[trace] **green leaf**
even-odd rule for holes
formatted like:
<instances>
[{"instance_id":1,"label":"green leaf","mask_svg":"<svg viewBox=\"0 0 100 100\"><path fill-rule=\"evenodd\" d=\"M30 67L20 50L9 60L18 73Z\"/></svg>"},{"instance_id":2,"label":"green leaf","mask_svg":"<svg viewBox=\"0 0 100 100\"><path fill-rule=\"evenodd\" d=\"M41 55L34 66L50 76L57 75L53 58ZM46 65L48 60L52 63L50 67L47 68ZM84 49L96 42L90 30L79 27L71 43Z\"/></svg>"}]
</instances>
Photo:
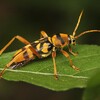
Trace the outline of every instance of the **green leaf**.
<instances>
[{"instance_id":1,"label":"green leaf","mask_svg":"<svg viewBox=\"0 0 100 100\"><path fill-rule=\"evenodd\" d=\"M100 100L100 71L97 71L97 72L89 81L86 89L83 96L83 100Z\"/></svg>"},{"instance_id":2,"label":"green leaf","mask_svg":"<svg viewBox=\"0 0 100 100\"><path fill-rule=\"evenodd\" d=\"M57 80L56 81L53 75L53 65L51 56L44 59L34 60L34 61L19 69L15 70L7 69L8 70L4 73L3 78L7 80L18 81L22 81L26 82L40 86L56 91L62 91L77 87L80 88L86 87L87 82L90 77L98 70L100 70L100 48L99 46L91 45L76 45L76 47L73 47L73 51L79 53L79 55L75 57L72 55L70 55L73 62L76 67L80 68L80 71L76 71L70 67L68 59L64 56L58 51L57 54L56 60L57 68L59 79ZM0 58L0 70L2 70L5 65L9 62L15 52L10 52L12 53L7 53L3 54ZM66 47L65 49L67 51L68 51Z\"/></svg>"}]
</instances>

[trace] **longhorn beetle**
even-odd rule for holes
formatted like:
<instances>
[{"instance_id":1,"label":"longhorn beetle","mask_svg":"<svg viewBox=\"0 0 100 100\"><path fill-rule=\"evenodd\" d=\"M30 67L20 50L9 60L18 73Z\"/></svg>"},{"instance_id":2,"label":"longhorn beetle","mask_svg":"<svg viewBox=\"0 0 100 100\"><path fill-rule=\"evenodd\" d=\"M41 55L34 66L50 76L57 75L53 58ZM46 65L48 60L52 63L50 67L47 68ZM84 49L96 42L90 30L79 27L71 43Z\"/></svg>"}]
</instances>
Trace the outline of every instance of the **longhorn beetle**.
<instances>
[{"instance_id":1,"label":"longhorn beetle","mask_svg":"<svg viewBox=\"0 0 100 100\"><path fill-rule=\"evenodd\" d=\"M70 53L75 56L78 54L76 52L75 54L72 50L71 46L70 46L71 44L74 45L76 44L76 39L83 35L88 33L91 32L100 32L100 30L91 30L85 31L81 33L77 36L75 36L77 28L78 28L83 12L84 11L82 11L79 16L78 21L72 35L68 35L68 34L61 33L54 35L51 37L50 37L45 33L47 32L41 31L41 36L42 36L39 40L35 41L32 43L28 42L27 40L22 37L17 35L18 36L13 37L3 49L1 49L0 54L1 55L8 46L16 39L17 39L26 45L27 46L25 46L17 51L14 55L12 59L1 72L0 75L1 78L3 74L7 68L15 69L19 67L23 66L32 60L33 60L37 57L40 58L44 58L50 56L48 55L52 55L53 62L54 66L54 76L57 80L58 77L57 72L55 59L56 55L56 50L59 49L60 49L60 52L67 58L68 58L70 65L73 69L78 70L80 69L78 68L73 64L71 59L70 58L69 54L64 50L62 49L67 46L69 50Z\"/></svg>"}]
</instances>

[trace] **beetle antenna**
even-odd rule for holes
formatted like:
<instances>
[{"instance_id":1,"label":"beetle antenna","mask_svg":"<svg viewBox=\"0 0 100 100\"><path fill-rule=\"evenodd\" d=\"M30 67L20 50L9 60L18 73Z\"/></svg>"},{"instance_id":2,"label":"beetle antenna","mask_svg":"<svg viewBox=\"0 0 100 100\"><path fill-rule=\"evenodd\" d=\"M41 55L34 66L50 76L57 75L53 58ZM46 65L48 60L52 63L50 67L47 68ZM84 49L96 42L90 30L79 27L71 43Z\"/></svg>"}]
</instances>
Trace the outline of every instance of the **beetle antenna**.
<instances>
[{"instance_id":1,"label":"beetle antenna","mask_svg":"<svg viewBox=\"0 0 100 100\"><path fill-rule=\"evenodd\" d=\"M100 32L100 30L87 30L89 31L85 31L81 33L77 36L75 36L76 39L85 34L92 32Z\"/></svg>"},{"instance_id":2,"label":"beetle antenna","mask_svg":"<svg viewBox=\"0 0 100 100\"><path fill-rule=\"evenodd\" d=\"M73 36L75 36L76 32L77 29L80 23L81 18L83 13L83 10L82 10L78 19L78 21L75 28L73 32Z\"/></svg>"}]
</instances>

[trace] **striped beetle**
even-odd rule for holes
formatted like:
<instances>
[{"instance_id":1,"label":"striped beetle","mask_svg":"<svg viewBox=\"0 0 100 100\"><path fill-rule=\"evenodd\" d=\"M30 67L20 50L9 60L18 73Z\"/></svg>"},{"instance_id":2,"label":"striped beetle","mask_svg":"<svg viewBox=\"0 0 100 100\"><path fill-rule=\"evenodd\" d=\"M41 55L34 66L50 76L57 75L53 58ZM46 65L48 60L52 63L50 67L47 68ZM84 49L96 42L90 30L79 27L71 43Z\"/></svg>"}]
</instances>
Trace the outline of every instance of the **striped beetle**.
<instances>
[{"instance_id":1,"label":"striped beetle","mask_svg":"<svg viewBox=\"0 0 100 100\"><path fill-rule=\"evenodd\" d=\"M41 36L42 36L39 40L35 41L32 43L31 43L22 37L20 36L16 36L12 38L4 48L0 50L0 56L8 46L16 39L17 39L26 45L27 46L25 46L17 51L14 55L12 59L1 72L0 75L1 78L3 74L7 68L15 69L19 67L23 66L32 60L33 60L37 57L40 58L44 58L50 56L48 55L52 55L53 62L54 66L54 76L57 80L58 77L57 72L55 59L56 55L56 50L59 49L60 49L60 52L67 58L68 58L70 65L73 69L78 70L80 69L78 68L73 64L71 59L68 53L64 50L63 49L66 45L68 48L70 53L75 56L78 54L72 51L71 44L74 45L76 44L76 39L83 35L88 33L91 32L100 32L100 30L91 30L85 31L81 33L77 36L75 36L77 28L78 28L83 12L84 11L82 11L79 16L78 21L72 35L68 35L68 34L61 33L54 35L51 37L50 37L45 33L47 32L41 31Z\"/></svg>"}]
</instances>

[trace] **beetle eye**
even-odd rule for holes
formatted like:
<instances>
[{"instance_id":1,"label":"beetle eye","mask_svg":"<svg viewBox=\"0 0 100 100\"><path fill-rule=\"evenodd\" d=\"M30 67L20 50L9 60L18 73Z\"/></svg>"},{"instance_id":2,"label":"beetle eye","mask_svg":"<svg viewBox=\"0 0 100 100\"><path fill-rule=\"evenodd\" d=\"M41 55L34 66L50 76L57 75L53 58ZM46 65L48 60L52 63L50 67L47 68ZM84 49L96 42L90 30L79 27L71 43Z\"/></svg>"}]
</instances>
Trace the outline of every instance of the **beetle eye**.
<instances>
[{"instance_id":1,"label":"beetle eye","mask_svg":"<svg viewBox=\"0 0 100 100\"><path fill-rule=\"evenodd\" d=\"M75 42L75 40L72 41Z\"/></svg>"}]
</instances>

